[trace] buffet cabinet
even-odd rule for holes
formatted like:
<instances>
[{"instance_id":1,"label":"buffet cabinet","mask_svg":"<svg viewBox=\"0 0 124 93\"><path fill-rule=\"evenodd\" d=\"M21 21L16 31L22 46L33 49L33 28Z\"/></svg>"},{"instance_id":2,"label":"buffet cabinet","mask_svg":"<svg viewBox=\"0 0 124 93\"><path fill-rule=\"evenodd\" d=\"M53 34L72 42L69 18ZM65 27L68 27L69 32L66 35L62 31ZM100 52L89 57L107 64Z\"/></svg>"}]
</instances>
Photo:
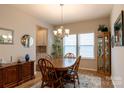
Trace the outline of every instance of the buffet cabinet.
<instances>
[{"instance_id":1,"label":"buffet cabinet","mask_svg":"<svg viewBox=\"0 0 124 93\"><path fill-rule=\"evenodd\" d=\"M3 84L1 83L3 83L2 80L3 76L2 78L2 70L0 68L0 86L1 88Z\"/></svg>"},{"instance_id":2,"label":"buffet cabinet","mask_svg":"<svg viewBox=\"0 0 124 93\"><path fill-rule=\"evenodd\" d=\"M110 38L111 40L110 36L110 32L99 32L97 35L98 45L97 50L98 48L97 53L97 71L103 75L105 75L110 76L111 74L111 43Z\"/></svg>"},{"instance_id":3,"label":"buffet cabinet","mask_svg":"<svg viewBox=\"0 0 124 93\"><path fill-rule=\"evenodd\" d=\"M0 69L0 87L6 87L4 88L9 87L13 87L21 84L25 82L34 78L34 61L31 61L27 62L21 62L19 63L15 62L7 64L1 64Z\"/></svg>"}]
</instances>

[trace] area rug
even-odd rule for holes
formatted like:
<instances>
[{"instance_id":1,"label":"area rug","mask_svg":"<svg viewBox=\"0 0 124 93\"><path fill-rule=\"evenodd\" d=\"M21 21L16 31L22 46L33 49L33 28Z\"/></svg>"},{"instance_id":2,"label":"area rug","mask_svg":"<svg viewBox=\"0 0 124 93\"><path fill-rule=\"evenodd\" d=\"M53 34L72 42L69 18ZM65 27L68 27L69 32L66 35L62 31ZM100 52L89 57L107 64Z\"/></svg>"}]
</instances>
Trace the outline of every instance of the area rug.
<instances>
[{"instance_id":1,"label":"area rug","mask_svg":"<svg viewBox=\"0 0 124 93\"><path fill-rule=\"evenodd\" d=\"M79 86L76 82L76 88L101 88L101 78L96 76L84 75L80 74L82 75L79 75L80 84ZM71 83L67 83L69 84L64 85L64 88L73 88L74 86L75 85ZM38 83L32 86L31 88L40 88L41 84L41 82L38 82Z\"/></svg>"}]
</instances>

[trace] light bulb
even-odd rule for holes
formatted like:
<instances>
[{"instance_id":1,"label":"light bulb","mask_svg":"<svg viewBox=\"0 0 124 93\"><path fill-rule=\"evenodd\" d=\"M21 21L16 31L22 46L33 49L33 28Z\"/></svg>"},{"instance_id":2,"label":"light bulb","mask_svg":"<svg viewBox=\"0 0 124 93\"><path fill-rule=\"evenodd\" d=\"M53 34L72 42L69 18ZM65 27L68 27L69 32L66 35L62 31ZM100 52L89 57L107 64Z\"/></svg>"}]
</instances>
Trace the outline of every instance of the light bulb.
<instances>
[{"instance_id":1,"label":"light bulb","mask_svg":"<svg viewBox=\"0 0 124 93\"><path fill-rule=\"evenodd\" d=\"M6 35L2 35L3 38L6 39L7 39L7 36Z\"/></svg>"},{"instance_id":2,"label":"light bulb","mask_svg":"<svg viewBox=\"0 0 124 93\"><path fill-rule=\"evenodd\" d=\"M57 35L57 31L55 30L53 31L54 35Z\"/></svg>"},{"instance_id":3,"label":"light bulb","mask_svg":"<svg viewBox=\"0 0 124 93\"><path fill-rule=\"evenodd\" d=\"M60 27L58 30L58 34L62 34L62 29Z\"/></svg>"},{"instance_id":4,"label":"light bulb","mask_svg":"<svg viewBox=\"0 0 124 93\"><path fill-rule=\"evenodd\" d=\"M7 36L9 37L7 38L12 39L12 36L10 35Z\"/></svg>"},{"instance_id":5,"label":"light bulb","mask_svg":"<svg viewBox=\"0 0 124 93\"><path fill-rule=\"evenodd\" d=\"M69 29L65 29L65 34L68 35L69 35L70 31Z\"/></svg>"}]
</instances>

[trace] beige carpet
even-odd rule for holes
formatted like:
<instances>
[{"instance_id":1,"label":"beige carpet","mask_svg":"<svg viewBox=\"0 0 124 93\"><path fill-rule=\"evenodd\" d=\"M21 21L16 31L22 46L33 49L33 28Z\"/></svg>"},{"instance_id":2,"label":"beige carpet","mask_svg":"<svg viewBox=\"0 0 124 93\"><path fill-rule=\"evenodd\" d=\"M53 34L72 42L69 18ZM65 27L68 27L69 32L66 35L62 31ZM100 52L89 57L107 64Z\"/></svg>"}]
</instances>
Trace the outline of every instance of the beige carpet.
<instances>
[{"instance_id":1,"label":"beige carpet","mask_svg":"<svg viewBox=\"0 0 124 93\"><path fill-rule=\"evenodd\" d=\"M101 78L99 77L87 75L79 74L80 85L79 86L76 82L76 88L101 88ZM69 83L63 86L66 88L72 88L75 86L71 83ZM41 82L38 82L38 83L32 86L31 88L40 88L41 84Z\"/></svg>"}]
</instances>

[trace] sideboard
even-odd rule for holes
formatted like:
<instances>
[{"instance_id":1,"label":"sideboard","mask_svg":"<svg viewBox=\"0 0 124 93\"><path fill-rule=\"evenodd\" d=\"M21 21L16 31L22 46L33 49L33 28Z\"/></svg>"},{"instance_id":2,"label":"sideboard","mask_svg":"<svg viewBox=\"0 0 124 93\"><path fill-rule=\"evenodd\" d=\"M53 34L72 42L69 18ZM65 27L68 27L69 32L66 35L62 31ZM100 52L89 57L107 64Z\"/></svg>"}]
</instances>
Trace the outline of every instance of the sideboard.
<instances>
[{"instance_id":1,"label":"sideboard","mask_svg":"<svg viewBox=\"0 0 124 93\"><path fill-rule=\"evenodd\" d=\"M34 78L34 61L30 61L26 62L19 62L21 63L15 62L3 64L0 65L0 85L1 89L3 86L3 88L10 87L14 87L19 85Z\"/></svg>"}]
</instances>

